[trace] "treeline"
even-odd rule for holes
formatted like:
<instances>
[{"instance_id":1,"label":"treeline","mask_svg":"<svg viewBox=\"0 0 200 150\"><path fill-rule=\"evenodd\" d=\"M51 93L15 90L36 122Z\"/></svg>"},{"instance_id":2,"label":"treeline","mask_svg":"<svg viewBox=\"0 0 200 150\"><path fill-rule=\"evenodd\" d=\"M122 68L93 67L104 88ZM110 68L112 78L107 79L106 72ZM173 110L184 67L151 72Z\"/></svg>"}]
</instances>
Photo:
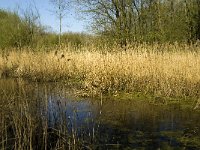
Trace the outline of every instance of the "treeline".
<instances>
[{"instance_id":1,"label":"treeline","mask_svg":"<svg viewBox=\"0 0 200 150\"><path fill-rule=\"evenodd\" d=\"M58 38L59 38L58 34L47 30L47 27L42 26L39 20L40 17L39 14L32 12L34 11L25 12L23 16L20 16L17 12L13 12L5 10L0 10L0 47L1 49L13 47L18 48L26 47L35 48L47 47L58 46L59 42ZM62 45L70 43L71 44L76 46L87 43L92 36L84 34L85 33L63 33L62 36Z\"/></svg>"},{"instance_id":2,"label":"treeline","mask_svg":"<svg viewBox=\"0 0 200 150\"><path fill-rule=\"evenodd\" d=\"M125 46L129 43L138 43L143 42L152 43L156 42L161 43L186 42L191 43L200 40L200 0L70 0L73 1L73 6L80 10L83 15L89 14L91 23L90 26L95 35L92 35L80 33L63 33L58 34L47 30L40 22L40 16L38 12L31 9L24 11L23 15L19 15L18 13L5 10L0 10L0 48L12 47L16 47L20 48L26 46L35 48L36 47L50 47L59 45L59 35L61 35L61 45L71 44L76 46L90 43L99 45L104 43L112 45L114 43L120 44L121 46Z\"/></svg>"},{"instance_id":3,"label":"treeline","mask_svg":"<svg viewBox=\"0 0 200 150\"><path fill-rule=\"evenodd\" d=\"M0 33L1 31L0 38L0 46L1 48L12 47L16 47L33 46L41 35L45 33L43 27L38 24L37 23L38 16L36 16L33 14L26 14L23 18L18 15L17 12L11 12L3 10L0 10Z\"/></svg>"},{"instance_id":4,"label":"treeline","mask_svg":"<svg viewBox=\"0 0 200 150\"><path fill-rule=\"evenodd\" d=\"M200 39L200 0L105 0L77 0L77 2L80 7L85 13L89 14L93 20L93 28L96 32L108 37L108 40L116 40L123 45L126 45L127 43L139 41L140 42L180 42L191 42Z\"/></svg>"}]
</instances>

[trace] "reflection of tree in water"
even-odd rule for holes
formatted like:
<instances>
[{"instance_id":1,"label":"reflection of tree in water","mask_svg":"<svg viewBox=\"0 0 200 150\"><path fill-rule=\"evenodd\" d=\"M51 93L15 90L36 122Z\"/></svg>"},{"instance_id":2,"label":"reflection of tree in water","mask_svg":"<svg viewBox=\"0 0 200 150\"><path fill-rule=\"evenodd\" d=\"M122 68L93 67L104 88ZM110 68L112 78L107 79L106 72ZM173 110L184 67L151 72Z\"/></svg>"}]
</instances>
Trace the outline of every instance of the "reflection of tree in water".
<instances>
[{"instance_id":1,"label":"reflection of tree in water","mask_svg":"<svg viewBox=\"0 0 200 150\"><path fill-rule=\"evenodd\" d=\"M188 109L182 111L181 107L165 105L157 105L146 103L145 101L123 100L89 100L75 99L71 98L63 88L59 88L59 86L33 84L26 84L26 82L17 81L17 85L14 81L1 81L0 84L4 85L4 89L0 89L1 97L0 112L3 125L0 127L2 136L0 138L2 142L5 134L3 127L7 126L8 138L13 140L7 144L21 146L15 137L17 137L17 133L23 131L24 140L21 136L21 141L27 140L26 147L32 142L32 147L36 149L40 147L47 148L49 149L59 147L66 148L75 148L82 147L96 149L105 149L146 148L150 149L183 148L200 148L199 144L200 138L199 123L200 125L199 113Z\"/></svg>"},{"instance_id":2,"label":"reflection of tree in water","mask_svg":"<svg viewBox=\"0 0 200 150\"><path fill-rule=\"evenodd\" d=\"M100 130L100 140L104 139L102 143L113 143L121 145L121 147L129 146L133 148L139 146L143 147L162 148L162 144L165 148L166 144L170 147L181 147L182 143L179 139L182 135L182 131L185 127L186 120L190 120L193 119L199 123L197 116L192 115L193 112L184 112L178 107L155 106L142 103L144 102L135 102L107 101L102 107L102 116L98 119L100 119L103 127ZM161 133L171 133L176 134L177 132L178 137L174 137L168 134L164 135ZM111 134L114 138L107 136ZM190 125L194 126L195 122Z\"/></svg>"}]
</instances>

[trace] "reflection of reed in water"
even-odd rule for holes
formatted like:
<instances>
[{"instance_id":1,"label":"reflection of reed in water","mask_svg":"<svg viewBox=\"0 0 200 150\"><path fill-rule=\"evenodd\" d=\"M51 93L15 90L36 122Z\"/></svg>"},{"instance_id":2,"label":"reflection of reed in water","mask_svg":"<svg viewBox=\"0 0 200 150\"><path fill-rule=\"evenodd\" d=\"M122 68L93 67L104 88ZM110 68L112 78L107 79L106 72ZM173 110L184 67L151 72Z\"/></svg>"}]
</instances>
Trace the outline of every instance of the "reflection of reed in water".
<instances>
[{"instance_id":1,"label":"reflection of reed in water","mask_svg":"<svg viewBox=\"0 0 200 150\"><path fill-rule=\"evenodd\" d=\"M195 105L194 109L199 109L200 107L200 97L197 101L196 105Z\"/></svg>"},{"instance_id":2,"label":"reflection of reed in water","mask_svg":"<svg viewBox=\"0 0 200 150\"><path fill-rule=\"evenodd\" d=\"M4 86L5 92L0 87L0 95L1 99L0 110L0 149L74 149L79 146L81 142L76 142L76 132L74 129L73 132L74 136L71 136L68 131L67 124L68 121L59 101L55 102L59 108L57 113L59 121L52 126L50 126L49 121L49 104L48 95L49 90L45 85L45 88L41 89L40 93L36 93L34 87L30 88L24 82L20 80L13 80L8 84L0 83L6 85Z\"/></svg>"},{"instance_id":3,"label":"reflection of reed in water","mask_svg":"<svg viewBox=\"0 0 200 150\"><path fill-rule=\"evenodd\" d=\"M136 149L140 146L148 150L148 146L153 143L154 145L162 146L163 136L159 136L161 130L170 130L170 138L172 132L177 132L177 129L184 129L181 127L187 123L193 128L199 124L199 119L197 115L194 116L187 113L183 114L181 111L181 116L180 118L180 111L172 109L164 105L151 105L144 100L140 102L131 99L129 100L113 100L105 98L101 96L101 101L80 100L74 101L67 99L66 91L62 91L54 86L44 84L41 88L39 84L32 85L18 79L18 80L9 82L9 84L0 83L0 84L5 86L0 86L0 117L0 149L80 149L124 149L122 148ZM172 146L167 139L164 143ZM151 135L156 131L156 137ZM200 131L196 129L192 131ZM192 134L184 134L190 136ZM165 147L161 147L161 149L165 149ZM191 133L190 131L185 133Z\"/></svg>"}]
</instances>

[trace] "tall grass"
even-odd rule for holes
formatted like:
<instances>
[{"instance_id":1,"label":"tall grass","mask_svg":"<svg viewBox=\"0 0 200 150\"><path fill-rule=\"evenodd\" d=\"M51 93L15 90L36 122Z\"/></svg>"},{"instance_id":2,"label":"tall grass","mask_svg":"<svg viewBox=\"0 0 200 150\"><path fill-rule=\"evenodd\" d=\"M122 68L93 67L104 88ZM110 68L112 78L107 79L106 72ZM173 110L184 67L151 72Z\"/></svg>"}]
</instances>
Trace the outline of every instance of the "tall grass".
<instances>
[{"instance_id":1,"label":"tall grass","mask_svg":"<svg viewBox=\"0 0 200 150\"><path fill-rule=\"evenodd\" d=\"M0 94L1 98L0 109L0 149L4 150L9 149L18 150L47 149L71 149L73 150L82 143L78 142L76 137L72 137L69 133L70 129L75 127L69 128L67 120L66 115L63 111L62 107L65 107L57 103L58 111L59 116L51 115L51 111L54 111L54 109L50 107L49 97L50 91L47 86L41 87L38 85L28 84L20 79L15 80L0 80L0 84L5 86L0 86ZM62 123L55 125L51 126L50 119L57 119L57 116ZM73 131L72 134L76 134Z\"/></svg>"},{"instance_id":2,"label":"tall grass","mask_svg":"<svg viewBox=\"0 0 200 150\"><path fill-rule=\"evenodd\" d=\"M35 81L64 81L68 82L73 81L82 82L82 88L86 90L89 94L108 93L113 94L121 91L130 92L140 92L163 96L170 96L183 97L185 96L200 97L200 47L196 45L169 45L171 44L161 45L158 44L152 45L140 44L142 45L133 46L124 51L117 47L110 52L96 50L93 46L89 46L80 48L80 51L71 51L67 48L57 52L53 51L49 52L38 52L38 53L23 51L18 52L14 51L9 53L6 57L0 57L0 68L1 76L5 76L26 78Z\"/></svg>"}]
</instances>

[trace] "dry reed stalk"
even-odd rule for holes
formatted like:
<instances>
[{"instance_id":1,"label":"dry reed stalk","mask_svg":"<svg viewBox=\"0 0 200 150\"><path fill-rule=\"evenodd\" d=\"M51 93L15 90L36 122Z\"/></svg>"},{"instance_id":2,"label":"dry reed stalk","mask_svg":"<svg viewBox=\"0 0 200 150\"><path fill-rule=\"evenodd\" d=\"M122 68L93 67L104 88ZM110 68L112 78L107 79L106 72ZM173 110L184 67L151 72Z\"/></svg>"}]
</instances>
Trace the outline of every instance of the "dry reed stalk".
<instances>
[{"instance_id":1,"label":"dry reed stalk","mask_svg":"<svg viewBox=\"0 0 200 150\"><path fill-rule=\"evenodd\" d=\"M35 81L53 81L73 79L80 80L84 83L84 87L92 94L98 94L99 92L108 93L114 93L119 91L152 93L151 94L167 96L192 96L199 97L200 83L200 60L199 47L192 47L194 52L190 51L191 46L185 45L180 46L174 45L155 45L151 46L145 45L137 45L139 46L127 50L126 52L115 49L116 52L104 52L96 51L94 47L88 48L90 51L73 52L68 50L56 55L55 52L44 52L37 53L22 51L24 52L11 52L7 60L3 58L0 58L1 68L5 68L9 69L11 75L18 77L28 78ZM63 55L65 57L59 57Z\"/></svg>"}]
</instances>

